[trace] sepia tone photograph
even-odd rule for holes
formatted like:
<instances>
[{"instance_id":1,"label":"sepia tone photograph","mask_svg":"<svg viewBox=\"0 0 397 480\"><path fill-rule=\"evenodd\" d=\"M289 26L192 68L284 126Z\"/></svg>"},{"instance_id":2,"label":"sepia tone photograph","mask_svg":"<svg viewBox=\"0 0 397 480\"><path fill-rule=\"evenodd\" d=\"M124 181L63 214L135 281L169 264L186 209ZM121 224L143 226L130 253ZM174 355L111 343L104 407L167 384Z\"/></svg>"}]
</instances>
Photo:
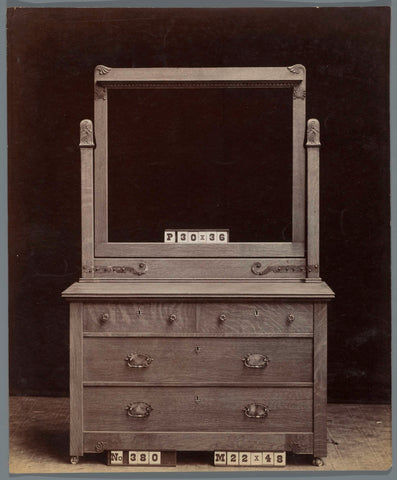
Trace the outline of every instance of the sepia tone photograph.
<instances>
[{"instance_id":1,"label":"sepia tone photograph","mask_svg":"<svg viewBox=\"0 0 397 480\"><path fill-rule=\"evenodd\" d=\"M9 250L9 471L14 474L36 473L292 471L385 471L391 469L391 347L389 85L390 7L309 7L305 8L8 8L7 15Z\"/></svg>"}]
</instances>

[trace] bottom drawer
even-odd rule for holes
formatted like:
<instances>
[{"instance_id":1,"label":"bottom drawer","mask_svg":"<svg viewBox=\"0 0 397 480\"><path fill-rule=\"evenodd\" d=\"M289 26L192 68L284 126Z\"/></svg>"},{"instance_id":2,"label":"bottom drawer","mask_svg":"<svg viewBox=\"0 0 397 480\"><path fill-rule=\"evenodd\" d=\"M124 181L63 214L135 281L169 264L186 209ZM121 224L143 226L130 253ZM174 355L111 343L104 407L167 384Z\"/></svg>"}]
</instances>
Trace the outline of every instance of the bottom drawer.
<instances>
[{"instance_id":1,"label":"bottom drawer","mask_svg":"<svg viewBox=\"0 0 397 480\"><path fill-rule=\"evenodd\" d=\"M207 387L84 387L84 431L163 431L262 432L312 432L312 388L285 388L217 387L213 388Z\"/></svg>"}]
</instances>

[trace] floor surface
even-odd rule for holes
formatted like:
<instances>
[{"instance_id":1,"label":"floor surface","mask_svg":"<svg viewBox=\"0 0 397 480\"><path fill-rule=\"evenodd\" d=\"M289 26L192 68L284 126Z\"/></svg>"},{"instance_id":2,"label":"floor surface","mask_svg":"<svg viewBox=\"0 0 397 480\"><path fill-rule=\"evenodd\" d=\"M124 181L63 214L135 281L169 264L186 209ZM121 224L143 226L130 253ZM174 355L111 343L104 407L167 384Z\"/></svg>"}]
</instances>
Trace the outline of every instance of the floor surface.
<instances>
[{"instance_id":1,"label":"floor surface","mask_svg":"<svg viewBox=\"0 0 397 480\"><path fill-rule=\"evenodd\" d=\"M212 465L213 456L211 452L178 452L177 467L151 467L107 466L105 454L86 454L77 465L70 464L68 454L69 398L29 397L10 397L10 440L9 465L10 473L62 473L125 472L154 472L163 471L170 472L240 470L263 470L264 467L249 468L223 467L216 467ZM328 455L325 459L325 466L315 467L311 465L311 456L287 454L287 466L283 468L271 468L271 470L294 471L313 471L388 470L391 466L391 412L389 406L383 405L328 404Z\"/></svg>"}]
</instances>

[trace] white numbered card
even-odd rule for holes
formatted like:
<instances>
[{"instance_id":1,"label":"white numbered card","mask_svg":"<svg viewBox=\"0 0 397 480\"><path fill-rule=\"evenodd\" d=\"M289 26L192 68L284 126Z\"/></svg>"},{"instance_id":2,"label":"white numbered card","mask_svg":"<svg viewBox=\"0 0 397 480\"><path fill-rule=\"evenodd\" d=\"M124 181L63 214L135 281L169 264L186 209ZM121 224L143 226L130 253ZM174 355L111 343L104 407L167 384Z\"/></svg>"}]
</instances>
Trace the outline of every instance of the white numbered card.
<instances>
[{"instance_id":1,"label":"white numbered card","mask_svg":"<svg viewBox=\"0 0 397 480\"><path fill-rule=\"evenodd\" d=\"M214 451L214 466L238 466L261 467L282 467L286 466L286 452L273 452L257 451L253 452L239 451Z\"/></svg>"}]
</instances>

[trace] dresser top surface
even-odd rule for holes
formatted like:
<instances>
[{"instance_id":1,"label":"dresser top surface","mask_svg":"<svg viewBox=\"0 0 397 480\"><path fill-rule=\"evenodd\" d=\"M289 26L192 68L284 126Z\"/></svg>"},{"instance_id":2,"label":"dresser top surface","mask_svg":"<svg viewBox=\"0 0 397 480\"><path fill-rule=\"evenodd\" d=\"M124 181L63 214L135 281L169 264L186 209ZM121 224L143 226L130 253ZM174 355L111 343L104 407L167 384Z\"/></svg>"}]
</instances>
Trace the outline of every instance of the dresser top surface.
<instances>
[{"instance_id":1,"label":"dresser top surface","mask_svg":"<svg viewBox=\"0 0 397 480\"><path fill-rule=\"evenodd\" d=\"M81 281L73 284L62 292L62 296L68 299L102 299L123 298L127 299L140 298L232 298L260 298L264 299L283 298L310 299L334 299L334 293L325 282L257 282L253 281L245 282L240 281L230 282L123 282L95 282Z\"/></svg>"}]
</instances>

